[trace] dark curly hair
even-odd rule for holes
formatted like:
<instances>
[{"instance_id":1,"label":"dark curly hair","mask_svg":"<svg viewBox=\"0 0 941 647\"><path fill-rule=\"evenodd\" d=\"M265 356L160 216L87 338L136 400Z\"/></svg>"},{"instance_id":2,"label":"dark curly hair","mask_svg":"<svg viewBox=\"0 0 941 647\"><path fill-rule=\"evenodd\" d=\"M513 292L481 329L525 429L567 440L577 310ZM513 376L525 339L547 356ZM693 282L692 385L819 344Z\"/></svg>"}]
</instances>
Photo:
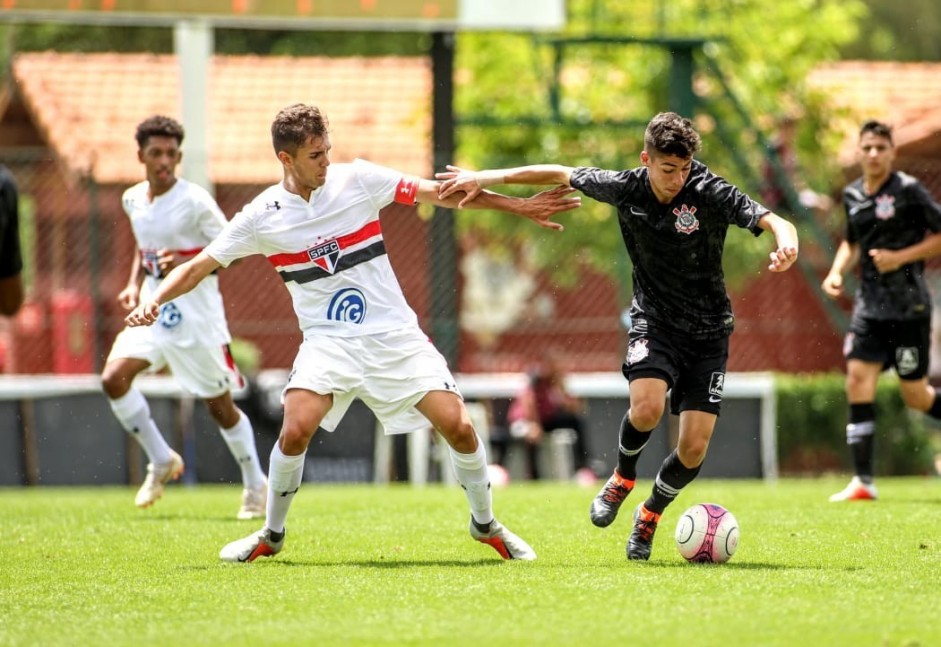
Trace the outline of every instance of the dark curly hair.
<instances>
[{"instance_id":1,"label":"dark curly hair","mask_svg":"<svg viewBox=\"0 0 941 647\"><path fill-rule=\"evenodd\" d=\"M871 133L877 136L886 138L890 144L894 145L892 133L892 127L885 123L875 120L868 120L861 126L859 134L860 138L867 133Z\"/></svg>"},{"instance_id":2,"label":"dark curly hair","mask_svg":"<svg viewBox=\"0 0 941 647\"><path fill-rule=\"evenodd\" d=\"M656 115L649 123L645 131L644 142L645 149L652 154L671 155L685 159L691 158L701 147L701 138L693 127L691 121L673 112L663 112Z\"/></svg>"},{"instance_id":3,"label":"dark curly hair","mask_svg":"<svg viewBox=\"0 0 941 647\"><path fill-rule=\"evenodd\" d=\"M318 107L299 103L283 108L275 118L271 127L272 141L275 152L285 151L294 156L299 148L305 144L311 139L322 137L328 133L328 120Z\"/></svg>"},{"instance_id":4,"label":"dark curly hair","mask_svg":"<svg viewBox=\"0 0 941 647\"><path fill-rule=\"evenodd\" d=\"M144 149L150 137L171 137L177 140L178 147L184 139L184 128L179 122L169 117L161 115L154 115L141 122L137 127L135 135L136 140L140 149Z\"/></svg>"}]
</instances>

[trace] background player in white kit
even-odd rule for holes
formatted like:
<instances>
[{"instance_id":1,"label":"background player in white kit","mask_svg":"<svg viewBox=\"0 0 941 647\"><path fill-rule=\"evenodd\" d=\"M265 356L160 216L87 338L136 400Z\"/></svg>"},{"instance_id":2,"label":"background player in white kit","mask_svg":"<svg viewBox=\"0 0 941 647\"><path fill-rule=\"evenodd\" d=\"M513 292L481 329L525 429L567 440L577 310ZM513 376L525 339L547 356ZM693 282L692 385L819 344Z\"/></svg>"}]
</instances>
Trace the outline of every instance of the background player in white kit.
<instances>
[{"instance_id":1,"label":"background player in white kit","mask_svg":"<svg viewBox=\"0 0 941 647\"><path fill-rule=\"evenodd\" d=\"M185 468L182 458L170 448L152 419L146 398L132 385L136 376L146 370L156 371L168 366L177 383L205 401L241 471L244 487L238 519L262 517L268 486L257 455L253 429L248 417L235 406L230 389L242 380L229 352L230 337L216 275L206 276L190 293L162 304L157 325L150 328L126 328L117 336L102 374L103 389L122 427L138 441L148 458L147 476L136 496L136 505L146 509L162 496L166 483L179 477ZM222 230L227 221L211 195L202 188L174 175L182 156L183 126L173 119L157 115L144 120L137 128L138 156L146 171L146 180L126 190L121 201L131 223L139 253L135 255L128 283L117 298L125 308L132 309L154 292L169 270L196 255Z\"/></svg>"},{"instance_id":2,"label":"background player in white kit","mask_svg":"<svg viewBox=\"0 0 941 647\"><path fill-rule=\"evenodd\" d=\"M304 338L283 394L284 422L270 459L266 525L259 531L225 546L219 554L223 561L243 562L275 554L283 548L286 515L302 479L305 452L319 425L332 432L354 398L359 397L372 409L388 433L407 432L431 423L449 443L453 467L471 507L470 533L474 539L494 547L504 559L535 559L533 548L494 519L485 450L472 425L445 360L419 328L416 315L406 302L386 254L379 219L379 209L394 202L410 205L421 202L453 207L461 200L438 198L438 182L416 178L361 160L330 167L330 143L326 119L315 106L297 104L280 111L272 125L273 146L284 172L284 181L265 190L230 221L222 233L198 256L172 271L156 293L127 317L129 326L157 322L161 305L194 287L214 270L250 254L264 254L278 271L289 290ZM544 227L562 229L548 217L581 204L568 188L556 188L525 200L489 193L480 196L470 207L499 209L530 218Z\"/></svg>"}]
</instances>

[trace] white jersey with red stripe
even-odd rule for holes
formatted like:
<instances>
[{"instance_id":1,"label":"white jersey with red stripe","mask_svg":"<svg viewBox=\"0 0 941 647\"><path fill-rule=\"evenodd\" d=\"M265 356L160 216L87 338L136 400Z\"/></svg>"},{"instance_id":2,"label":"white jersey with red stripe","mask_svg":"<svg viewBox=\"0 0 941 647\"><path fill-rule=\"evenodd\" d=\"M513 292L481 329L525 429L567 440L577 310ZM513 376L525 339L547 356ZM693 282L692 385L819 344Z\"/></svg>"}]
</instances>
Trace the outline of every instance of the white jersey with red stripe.
<instances>
[{"instance_id":1,"label":"white jersey with red stripe","mask_svg":"<svg viewBox=\"0 0 941 647\"><path fill-rule=\"evenodd\" d=\"M306 336L311 333L350 337L380 333L417 325L417 316L407 303L387 256L379 220L379 210L393 202L414 205L419 180L393 170L359 159L351 163L330 165L325 183L311 194L309 201L286 190L282 183L269 187L238 213L205 251L224 267L239 258L255 254L263 254L280 274L290 292L301 329Z\"/></svg>"},{"instance_id":2,"label":"white jersey with red stripe","mask_svg":"<svg viewBox=\"0 0 941 647\"><path fill-rule=\"evenodd\" d=\"M179 177L169 191L151 200L148 196L149 183L145 181L132 186L123 193L122 202L131 224L146 274L141 296L142 300L154 291L162 278L157 263L157 252L162 249L170 250L184 257L195 256L213 240L226 226L226 217L206 189ZM224 345L232 341L226 322L223 302L216 275L211 275L199 283L193 290L162 306L160 317L152 327L155 341L187 347Z\"/></svg>"}]
</instances>

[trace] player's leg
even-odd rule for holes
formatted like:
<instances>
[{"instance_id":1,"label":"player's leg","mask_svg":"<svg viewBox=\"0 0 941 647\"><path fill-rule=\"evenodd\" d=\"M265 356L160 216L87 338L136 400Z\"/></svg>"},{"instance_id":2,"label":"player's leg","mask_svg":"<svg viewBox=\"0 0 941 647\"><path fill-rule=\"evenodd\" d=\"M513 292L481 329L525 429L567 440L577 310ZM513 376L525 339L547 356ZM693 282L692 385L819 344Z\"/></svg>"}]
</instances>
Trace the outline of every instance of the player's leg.
<instances>
[{"instance_id":1,"label":"player's leg","mask_svg":"<svg viewBox=\"0 0 941 647\"><path fill-rule=\"evenodd\" d=\"M636 480L636 465L652 431L658 423L664 412L667 392L669 386L660 372L637 372L630 383L630 405L621 423L618 446L618 463L612 475L592 501L590 509L590 517L593 524L599 527L606 527L614 521L623 502L634 488Z\"/></svg>"},{"instance_id":2,"label":"player's leg","mask_svg":"<svg viewBox=\"0 0 941 647\"><path fill-rule=\"evenodd\" d=\"M284 392L284 417L280 436L271 453L269 467L265 526L260 530L244 538L226 545L220 552L220 557L223 561L236 562L250 562L259 557L275 555L283 548L285 533L285 525L290 506L300 486L303 477L305 454L310 441L326 415L333 405L333 397L300 388L290 388Z\"/></svg>"},{"instance_id":3,"label":"player's leg","mask_svg":"<svg viewBox=\"0 0 941 647\"><path fill-rule=\"evenodd\" d=\"M204 399L210 414L219 426L220 433L230 452L240 469L243 486L242 503L237 515L238 519L250 519L264 516L267 496L267 481L257 451L253 427L249 418L236 406L230 391L226 391L222 395Z\"/></svg>"},{"instance_id":4,"label":"player's leg","mask_svg":"<svg viewBox=\"0 0 941 647\"><path fill-rule=\"evenodd\" d=\"M881 373L885 369L890 352L889 330L885 324L854 318L844 343L844 351L847 361L845 388L849 407L846 438L853 464L854 476L845 488L829 497L830 502L876 499L877 493L874 484L874 473L875 435L877 414L875 404L878 379Z\"/></svg>"},{"instance_id":5,"label":"player's leg","mask_svg":"<svg viewBox=\"0 0 941 647\"><path fill-rule=\"evenodd\" d=\"M531 560L536 558L536 554L527 543L504 527L493 516L492 493L484 445L477 434L461 398L455 393L448 391L428 391L414 407L427 418L448 444L452 465L459 483L465 492L471 511L470 533L477 541L493 546L504 559L516 559Z\"/></svg>"},{"instance_id":6,"label":"player's leg","mask_svg":"<svg viewBox=\"0 0 941 647\"><path fill-rule=\"evenodd\" d=\"M162 496L165 484L180 477L184 468L182 458L170 448L153 419L146 398L133 384L137 375L155 365L159 366L164 363L159 353L149 340L149 330L144 327L123 330L117 338L102 372L102 387L114 415L121 425L140 445L148 460L147 474L135 498L136 506L147 508Z\"/></svg>"},{"instance_id":7,"label":"player's leg","mask_svg":"<svg viewBox=\"0 0 941 647\"><path fill-rule=\"evenodd\" d=\"M221 435L240 469L243 485L242 503L236 517L246 519L264 516L266 493L266 481L256 449L254 431L250 420L235 404L230 389L234 385L241 384L242 379L226 345L184 348L166 346L163 350L169 368L176 381L189 392L204 400L210 414L219 427Z\"/></svg>"},{"instance_id":8,"label":"player's leg","mask_svg":"<svg viewBox=\"0 0 941 647\"><path fill-rule=\"evenodd\" d=\"M671 413L679 415L679 435L677 447L663 462L656 476L650 496L634 510L634 525L626 547L627 558L633 560L648 560L651 552L654 534L664 510L698 474L707 451L721 406L729 344L728 337L710 340L695 340L674 337L670 344L675 348L674 361L683 368L673 385L671 393Z\"/></svg>"}]
</instances>

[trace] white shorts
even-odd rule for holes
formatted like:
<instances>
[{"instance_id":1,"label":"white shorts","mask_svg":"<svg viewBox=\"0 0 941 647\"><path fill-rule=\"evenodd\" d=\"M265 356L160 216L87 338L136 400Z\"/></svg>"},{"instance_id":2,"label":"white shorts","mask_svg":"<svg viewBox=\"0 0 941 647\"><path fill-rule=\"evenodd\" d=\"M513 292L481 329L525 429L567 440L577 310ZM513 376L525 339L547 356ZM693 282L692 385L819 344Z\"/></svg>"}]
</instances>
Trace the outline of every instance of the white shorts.
<instances>
[{"instance_id":1,"label":"white shorts","mask_svg":"<svg viewBox=\"0 0 941 647\"><path fill-rule=\"evenodd\" d=\"M227 345L211 347L196 346L186 348L168 344L157 344L154 340L149 327L127 327L117 335L106 362L126 358L140 359L151 363L148 372L157 372L167 367L180 385L195 396L203 399L216 397L242 385L242 378L233 360Z\"/></svg>"},{"instance_id":2,"label":"white shorts","mask_svg":"<svg viewBox=\"0 0 941 647\"><path fill-rule=\"evenodd\" d=\"M333 405L320 425L328 431L334 431L354 399L358 397L371 409L382 424L386 434L405 433L428 427L430 423L414 406L430 391L444 390L460 395L453 377L444 358L419 328L411 327L404 330L374 335L347 337L317 335L306 338L300 348L283 393L291 389L302 389L321 394L333 394Z\"/></svg>"}]
</instances>

